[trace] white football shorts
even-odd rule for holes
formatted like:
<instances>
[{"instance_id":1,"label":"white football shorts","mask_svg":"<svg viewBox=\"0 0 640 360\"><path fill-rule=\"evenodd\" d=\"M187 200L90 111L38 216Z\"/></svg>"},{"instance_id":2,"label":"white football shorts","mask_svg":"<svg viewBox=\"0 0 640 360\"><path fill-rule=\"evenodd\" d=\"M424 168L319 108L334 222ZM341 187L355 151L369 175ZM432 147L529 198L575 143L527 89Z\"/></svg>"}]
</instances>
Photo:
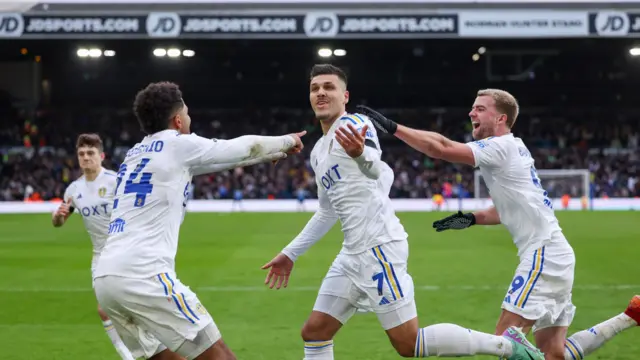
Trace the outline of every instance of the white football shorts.
<instances>
[{"instance_id":1,"label":"white football shorts","mask_svg":"<svg viewBox=\"0 0 640 360\"><path fill-rule=\"evenodd\" d=\"M538 249L531 253L523 255L514 277L502 304L502 308L530 320L537 320L532 328L534 332L538 330L550 327L568 327L572 322L576 309L571 300L575 266L575 254L570 245L565 241L553 242Z\"/></svg>"},{"instance_id":2,"label":"white football shorts","mask_svg":"<svg viewBox=\"0 0 640 360\"><path fill-rule=\"evenodd\" d=\"M96 296L101 306L111 319L118 333L127 347L135 357L144 357L148 358L167 348L174 352L187 340L193 340L201 330L211 324L215 329L211 346L222 337L212 318L193 292L173 275L168 273L161 273L154 277L141 279L116 276L109 276L99 277L94 280Z\"/></svg>"},{"instance_id":3,"label":"white football shorts","mask_svg":"<svg viewBox=\"0 0 640 360\"><path fill-rule=\"evenodd\" d=\"M365 312L375 312L382 326L386 330L396 327L416 317L417 312L414 300L414 287L412 277L407 273L408 244L406 240L390 242L373 248L359 254L352 255L339 253L330 268L322 284L313 310L329 314L344 324L359 310Z\"/></svg>"}]
</instances>

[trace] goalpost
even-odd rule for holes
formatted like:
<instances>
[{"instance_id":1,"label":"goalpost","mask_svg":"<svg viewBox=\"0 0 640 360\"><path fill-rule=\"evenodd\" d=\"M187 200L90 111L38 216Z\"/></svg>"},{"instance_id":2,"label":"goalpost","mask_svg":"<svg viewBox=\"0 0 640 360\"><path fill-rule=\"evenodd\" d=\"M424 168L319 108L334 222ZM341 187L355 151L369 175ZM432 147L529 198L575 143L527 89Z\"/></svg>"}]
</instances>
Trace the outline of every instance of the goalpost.
<instances>
[{"instance_id":1,"label":"goalpost","mask_svg":"<svg viewBox=\"0 0 640 360\"><path fill-rule=\"evenodd\" d=\"M590 173L588 169L539 169L537 173L542 186L548 193L549 199L559 199L568 194L571 198L581 198L586 197L588 200L590 193ZM474 172L474 190L475 198L489 198L490 196L479 169Z\"/></svg>"}]
</instances>

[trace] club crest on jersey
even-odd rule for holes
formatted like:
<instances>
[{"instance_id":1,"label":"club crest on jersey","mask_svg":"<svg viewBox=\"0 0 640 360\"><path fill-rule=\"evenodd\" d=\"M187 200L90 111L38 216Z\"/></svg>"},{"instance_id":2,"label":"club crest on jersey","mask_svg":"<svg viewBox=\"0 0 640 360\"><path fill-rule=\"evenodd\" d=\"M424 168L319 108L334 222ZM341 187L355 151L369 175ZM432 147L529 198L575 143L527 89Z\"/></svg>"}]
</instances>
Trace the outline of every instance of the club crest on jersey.
<instances>
[{"instance_id":1,"label":"club crest on jersey","mask_svg":"<svg viewBox=\"0 0 640 360\"><path fill-rule=\"evenodd\" d=\"M106 187L100 187L98 190L98 194L100 197L104 197L105 196L107 191Z\"/></svg>"}]
</instances>

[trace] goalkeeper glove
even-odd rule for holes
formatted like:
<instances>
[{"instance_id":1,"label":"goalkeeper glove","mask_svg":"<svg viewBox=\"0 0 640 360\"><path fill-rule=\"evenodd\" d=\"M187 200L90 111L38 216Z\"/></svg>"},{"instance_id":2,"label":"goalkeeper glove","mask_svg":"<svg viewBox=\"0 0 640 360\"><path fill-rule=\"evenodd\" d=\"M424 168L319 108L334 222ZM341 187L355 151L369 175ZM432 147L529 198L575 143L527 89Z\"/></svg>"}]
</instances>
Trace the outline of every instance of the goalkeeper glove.
<instances>
[{"instance_id":1,"label":"goalkeeper glove","mask_svg":"<svg viewBox=\"0 0 640 360\"><path fill-rule=\"evenodd\" d=\"M433 227L438 232L444 231L449 229L460 230L464 229L476 224L476 219L473 213L468 213L464 214L460 211L457 213L449 216L443 219L434 222Z\"/></svg>"},{"instance_id":2,"label":"goalkeeper glove","mask_svg":"<svg viewBox=\"0 0 640 360\"><path fill-rule=\"evenodd\" d=\"M392 120L386 117L380 113L366 106L362 105L358 105L356 108L358 112L363 114L367 116L378 130L392 135L397 131L398 124Z\"/></svg>"}]
</instances>

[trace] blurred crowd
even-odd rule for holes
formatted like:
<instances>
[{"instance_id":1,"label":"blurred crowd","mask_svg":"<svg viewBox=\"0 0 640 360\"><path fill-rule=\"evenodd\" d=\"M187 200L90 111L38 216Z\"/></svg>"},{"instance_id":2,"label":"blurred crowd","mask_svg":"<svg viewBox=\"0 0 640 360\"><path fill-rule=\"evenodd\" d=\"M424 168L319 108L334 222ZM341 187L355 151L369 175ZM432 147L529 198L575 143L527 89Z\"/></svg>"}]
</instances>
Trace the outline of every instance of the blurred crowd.
<instances>
[{"instance_id":1,"label":"blurred crowd","mask_svg":"<svg viewBox=\"0 0 640 360\"><path fill-rule=\"evenodd\" d=\"M98 132L103 139L106 156L104 167L115 170L128 149L143 137L130 110L61 110L29 114L4 109L0 126L0 201L45 200L61 197L67 185L80 176L75 155L75 141L78 134L85 132ZM581 175L551 179L541 175L543 185L552 197L558 198L566 194L575 197L587 196L602 197L640 197L640 184L638 180L639 138L637 117L620 115L613 120L609 114L606 128L601 125L600 115L594 112L553 114L542 112L523 113L514 127L514 134L523 139L535 157L537 169L589 169L590 186L586 194ZM307 130L304 153L290 158L275 165L262 165L194 178L192 197L198 199L260 198L279 199L295 198L302 194L307 198L314 198L316 193L315 182L308 159L314 143L322 135L319 125L307 109L279 109L210 110L191 110L193 132L206 137L226 139L246 134L275 135ZM438 193L446 198L475 197L474 169L446 163L426 157L393 138L382 137L383 158L395 171L395 180L391 193L392 198L431 198ZM465 109L381 109L390 116L408 125L439 132L457 141L472 141L470 124ZM488 196L482 184L480 196Z\"/></svg>"}]
</instances>

